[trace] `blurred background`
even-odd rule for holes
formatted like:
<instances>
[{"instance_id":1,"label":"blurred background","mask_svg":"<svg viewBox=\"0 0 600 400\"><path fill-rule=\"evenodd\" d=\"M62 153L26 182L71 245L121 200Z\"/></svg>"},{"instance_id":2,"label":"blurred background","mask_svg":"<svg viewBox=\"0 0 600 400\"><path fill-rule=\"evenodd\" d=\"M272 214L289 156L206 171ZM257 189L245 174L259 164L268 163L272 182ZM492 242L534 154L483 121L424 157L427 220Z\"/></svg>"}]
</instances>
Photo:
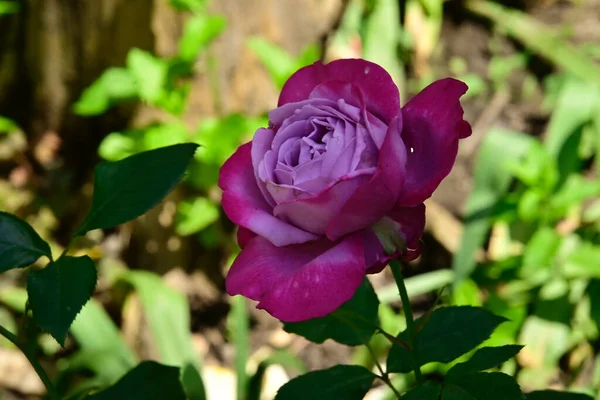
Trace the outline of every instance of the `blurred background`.
<instances>
[{"instance_id":1,"label":"blurred background","mask_svg":"<svg viewBox=\"0 0 600 400\"><path fill-rule=\"evenodd\" d=\"M104 160L118 160L134 153L189 140L202 145L183 183L162 203L142 218L115 229L92 232L77 242L71 252L90 255L98 265L100 277L96 295L76 319L64 350L46 334L38 334L37 354L64 394L76 394L88 388L113 383L141 359L155 359L202 375L209 400L271 399L279 386L299 373L344 362L374 367L369 352L327 342L320 347L283 331L280 323L242 298L231 298L224 293L224 275L237 250L233 227L221 211L217 175L221 163L267 121L265 113L276 105L279 88L297 68L321 60L361 56L385 66L399 86L403 103L430 82L449 75L465 81L471 88L464 98L465 116L473 125L473 136L462 142L455 168L427 204L428 216L424 255L407 267L408 285L417 316L438 304L481 305L509 319L485 345L526 344L516 360L503 365L503 371L515 375L524 389L554 388L578 390L600 397L600 162L600 0L467 0L12 0L0 2L0 209L25 219L60 252L89 207L94 165ZM8 341L0 337L0 400L39 399L44 388L27 361ZM14 270L0 275L0 324L24 336L25 274ZM403 327L399 298L389 271L370 277L382 302L380 312L383 328L396 335ZM371 343L377 356L384 358L389 345L380 335ZM389 389L375 386L368 399L393 399ZM444 373L440 365L427 365L426 374ZM398 388L411 384L409 377L395 377Z\"/></svg>"}]
</instances>

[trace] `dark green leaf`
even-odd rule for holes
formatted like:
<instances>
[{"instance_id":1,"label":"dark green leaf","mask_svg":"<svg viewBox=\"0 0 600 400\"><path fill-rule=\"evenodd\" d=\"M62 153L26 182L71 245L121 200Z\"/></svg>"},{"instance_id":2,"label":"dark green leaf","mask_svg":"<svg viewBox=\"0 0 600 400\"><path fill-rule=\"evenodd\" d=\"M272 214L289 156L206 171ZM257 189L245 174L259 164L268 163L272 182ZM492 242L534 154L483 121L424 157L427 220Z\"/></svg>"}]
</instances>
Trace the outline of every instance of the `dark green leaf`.
<instances>
[{"instance_id":1,"label":"dark green leaf","mask_svg":"<svg viewBox=\"0 0 600 400\"><path fill-rule=\"evenodd\" d=\"M442 384L436 381L429 380L419 385L402 396L402 400L438 400L442 389Z\"/></svg>"},{"instance_id":2,"label":"dark green leaf","mask_svg":"<svg viewBox=\"0 0 600 400\"><path fill-rule=\"evenodd\" d=\"M507 319L496 315L482 308L466 306L459 307L446 307L434 310L425 321L423 316L415 321L417 327L422 326L416 335L415 341L416 353L418 358L416 362L420 366L430 362L440 362L447 363L468 352L489 338L496 327ZM388 356L387 363L388 371L406 373L413 369L413 353L401 345L394 344ZM407 332L403 331L399 336L402 341L407 342Z\"/></svg>"},{"instance_id":3,"label":"dark green leaf","mask_svg":"<svg viewBox=\"0 0 600 400\"><path fill-rule=\"evenodd\" d=\"M296 377L281 387L276 395L275 400L329 400L333 399L356 400L362 399L372 386L375 375L365 368L360 366L348 365L338 365L328 369L315 371Z\"/></svg>"},{"instance_id":4,"label":"dark green leaf","mask_svg":"<svg viewBox=\"0 0 600 400\"><path fill-rule=\"evenodd\" d=\"M49 333L63 346L68 330L79 312L92 295L96 286L97 272L93 260L87 256L77 257L64 256L40 270L30 271L27 282L27 289L34 320L41 329Z\"/></svg>"},{"instance_id":5,"label":"dark green leaf","mask_svg":"<svg viewBox=\"0 0 600 400\"><path fill-rule=\"evenodd\" d=\"M27 267L32 264L42 256L46 256L51 259L51 250L49 246L35 231L29 224L13 215L5 212L0 212L0 273L4 272L11 269Z\"/></svg>"},{"instance_id":6,"label":"dark green leaf","mask_svg":"<svg viewBox=\"0 0 600 400\"><path fill-rule=\"evenodd\" d=\"M468 361L457 364L448 371L448 376L453 375L482 371L496 367L514 357L524 347L520 345L504 345L506 346L492 347L485 347L478 349Z\"/></svg>"},{"instance_id":7,"label":"dark green leaf","mask_svg":"<svg viewBox=\"0 0 600 400\"><path fill-rule=\"evenodd\" d=\"M488 373L478 372L459 376L445 383L442 393L441 400L524 400L525 398L521 391L519 385L512 376L497 372Z\"/></svg>"},{"instance_id":8,"label":"dark green leaf","mask_svg":"<svg viewBox=\"0 0 600 400\"><path fill-rule=\"evenodd\" d=\"M101 392L86 397L87 400L185 400L186 396L181 385L179 377L180 373L179 368L166 366L150 361L146 361L141 363L121 379L113 386Z\"/></svg>"},{"instance_id":9,"label":"dark green leaf","mask_svg":"<svg viewBox=\"0 0 600 400\"><path fill-rule=\"evenodd\" d=\"M568 392L562 392L550 390L542 390L531 392L526 394L526 399L529 400L593 400L592 397L584 394Z\"/></svg>"},{"instance_id":10,"label":"dark green leaf","mask_svg":"<svg viewBox=\"0 0 600 400\"><path fill-rule=\"evenodd\" d=\"M136 218L149 210L161 201L174 187L183 176L198 146L192 143L184 143L136 154L117 162L104 162L97 166L95 172L95 185L91 209L83 222L77 230L75 235L82 235L93 229L112 227Z\"/></svg>"},{"instance_id":11,"label":"dark green leaf","mask_svg":"<svg viewBox=\"0 0 600 400\"><path fill-rule=\"evenodd\" d=\"M352 298L335 311L327 316L306 321L284 324L284 329L288 332L298 334L316 343L321 343L328 339L347 345L354 346L368 343L379 324L378 310L379 301L369 281L365 279Z\"/></svg>"}]
</instances>

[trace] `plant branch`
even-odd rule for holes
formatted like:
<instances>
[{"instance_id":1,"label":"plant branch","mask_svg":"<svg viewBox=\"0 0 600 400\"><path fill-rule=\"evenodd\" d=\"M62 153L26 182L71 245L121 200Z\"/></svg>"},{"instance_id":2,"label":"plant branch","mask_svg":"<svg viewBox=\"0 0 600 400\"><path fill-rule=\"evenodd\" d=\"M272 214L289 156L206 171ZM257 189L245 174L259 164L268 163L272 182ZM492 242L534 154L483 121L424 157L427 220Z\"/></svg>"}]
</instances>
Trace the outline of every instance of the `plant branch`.
<instances>
[{"instance_id":1,"label":"plant branch","mask_svg":"<svg viewBox=\"0 0 600 400\"><path fill-rule=\"evenodd\" d=\"M0 334L14 344L27 358L40 378L42 382L46 388L48 395L51 400L60 400L55 388L45 371L33 353L27 346L22 344L16 336L1 325L0 326Z\"/></svg>"},{"instance_id":2,"label":"plant branch","mask_svg":"<svg viewBox=\"0 0 600 400\"><path fill-rule=\"evenodd\" d=\"M418 383L422 383L423 379L420 368L417 363L417 350L415 344L416 332L411 305L402 273L400 262L396 259L390 261L390 266L398 288L402 303L405 315L408 335L408 343L413 356L414 369L415 377Z\"/></svg>"},{"instance_id":3,"label":"plant branch","mask_svg":"<svg viewBox=\"0 0 600 400\"><path fill-rule=\"evenodd\" d=\"M394 393L399 400L401 397L400 393L396 389L390 379L388 373L384 371L372 347L369 343L366 343L366 346L369 351L374 362L381 375L379 377Z\"/></svg>"}]
</instances>

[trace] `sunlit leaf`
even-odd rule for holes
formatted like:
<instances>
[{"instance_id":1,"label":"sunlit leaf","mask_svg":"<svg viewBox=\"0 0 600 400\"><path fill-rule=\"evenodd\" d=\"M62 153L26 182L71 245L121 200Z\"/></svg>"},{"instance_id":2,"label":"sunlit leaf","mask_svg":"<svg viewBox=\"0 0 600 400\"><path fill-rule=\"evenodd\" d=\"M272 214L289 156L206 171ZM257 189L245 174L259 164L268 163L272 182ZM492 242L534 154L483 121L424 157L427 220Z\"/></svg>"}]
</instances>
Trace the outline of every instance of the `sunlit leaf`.
<instances>
[{"instance_id":1,"label":"sunlit leaf","mask_svg":"<svg viewBox=\"0 0 600 400\"><path fill-rule=\"evenodd\" d=\"M182 36L179 42L179 55L183 60L192 61L226 28L226 21L224 17L216 15L208 15L204 13L198 13L190 18L185 24Z\"/></svg>"}]
</instances>

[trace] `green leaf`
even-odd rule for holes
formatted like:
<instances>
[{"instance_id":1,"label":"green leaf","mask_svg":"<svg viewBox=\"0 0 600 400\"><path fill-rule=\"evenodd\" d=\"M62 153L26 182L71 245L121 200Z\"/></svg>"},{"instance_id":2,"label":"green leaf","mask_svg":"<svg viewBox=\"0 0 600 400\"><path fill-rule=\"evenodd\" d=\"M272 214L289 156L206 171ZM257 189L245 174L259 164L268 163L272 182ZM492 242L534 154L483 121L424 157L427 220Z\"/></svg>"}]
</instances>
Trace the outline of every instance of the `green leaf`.
<instances>
[{"instance_id":1,"label":"green leaf","mask_svg":"<svg viewBox=\"0 0 600 400\"><path fill-rule=\"evenodd\" d=\"M600 260L600 245L595 245L588 242L584 242L577 246L577 248L569 254L561 267L561 270L564 277L569 278L600 278L600 265L597 260Z\"/></svg>"},{"instance_id":2,"label":"green leaf","mask_svg":"<svg viewBox=\"0 0 600 400\"><path fill-rule=\"evenodd\" d=\"M191 200L187 200L179 203L176 221L176 230L179 235L186 236L196 233L206 228L218 220L220 215L219 207L208 199L203 197L201 197Z\"/></svg>"},{"instance_id":3,"label":"green leaf","mask_svg":"<svg viewBox=\"0 0 600 400\"><path fill-rule=\"evenodd\" d=\"M45 256L51 259L51 251L50 247L37 233L29 224L13 215L5 212L0 212L0 273L4 272L11 269L27 267L37 261L40 257Z\"/></svg>"},{"instance_id":4,"label":"green leaf","mask_svg":"<svg viewBox=\"0 0 600 400\"><path fill-rule=\"evenodd\" d=\"M524 400L525 398L521 391L519 386L513 377L502 373L496 372L487 373L479 372L457 376L453 379L448 379L443 388L441 400Z\"/></svg>"},{"instance_id":5,"label":"green leaf","mask_svg":"<svg viewBox=\"0 0 600 400\"><path fill-rule=\"evenodd\" d=\"M488 339L497 326L507 320L503 317L497 316L482 308L466 306L440 308L425 316L420 318L415 321L416 326L420 328L415 337L415 349L414 353L399 344L394 344L388 356L387 363L388 371L407 373L414 368L413 358L415 353L417 357L416 363L420 366L430 362L440 362L447 363L468 352ZM403 342L408 342L406 330L398 336Z\"/></svg>"},{"instance_id":6,"label":"green leaf","mask_svg":"<svg viewBox=\"0 0 600 400\"><path fill-rule=\"evenodd\" d=\"M401 31L399 3L395 0L380 0L375 3L374 8L366 21L364 25L364 58L380 65L386 69L397 84L403 83L404 74L403 67L398 56L398 48Z\"/></svg>"},{"instance_id":7,"label":"green leaf","mask_svg":"<svg viewBox=\"0 0 600 400\"><path fill-rule=\"evenodd\" d=\"M18 129L18 125L12 120L8 118L0 116L0 133L10 133Z\"/></svg>"},{"instance_id":8,"label":"green leaf","mask_svg":"<svg viewBox=\"0 0 600 400\"><path fill-rule=\"evenodd\" d=\"M250 349L249 336L249 319L246 300L243 296L236 296L232 299L231 310L227 319L227 325L230 337L234 345L235 355L236 391L236 399L243 400L246 398L248 386L247 363L249 356Z\"/></svg>"},{"instance_id":9,"label":"green leaf","mask_svg":"<svg viewBox=\"0 0 600 400\"><path fill-rule=\"evenodd\" d=\"M75 236L82 235L91 230L96 229L113 227L133 219L145 213L161 201L175 186L183 176L198 146L192 143L185 143L140 153L117 162L104 162L96 167L94 191L91 208L85 219L76 231Z\"/></svg>"},{"instance_id":10,"label":"green leaf","mask_svg":"<svg viewBox=\"0 0 600 400\"><path fill-rule=\"evenodd\" d=\"M498 366L516 356L523 347L520 345L503 345L505 346L493 347L485 347L478 349L468 361L454 365L448 372L448 376L456 375L487 370Z\"/></svg>"},{"instance_id":11,"label":"green leaf","mask_svg":"<svg viewBox=\"0 0 600 400\"><path fill-rule=\"evenodd\" d=\"M558 251L562 238L553 228L544 226L535 232L527 244L524 253L522 266L520 270L521 277L526 278L533 276L541 271L547 271L551 269L554 258Z\"/></svg>"},{"instance_id":12,"label":"green leaf","mask_svg":"<svg viewBox=\"0 0 600 400\"><path fill-rule=\"evenodd\" d=\"M99 302L92 298L83 308L73 323L70 330L71 334L78 343L79 351L59 364L61 370L71 370L84 369L91 370L100 387L105 387L113 384L137 364L137 358L122 338L118 328Z\"/></svg>"},{"instance_id":13,"label":"green leaf","mask_svg":"<svg viewBox=\"0 0 600 400\"><path fill-rule=\"evenodd\" d=\"M507 167L510 162L525 155L536 141L532 138L522 134L494 128L486 133L477 157L477 162L475 170L475 182L474 187L467 200L465 224L460 247L453 260L452 268L456 271L456 282L468 277L476 266L476 259L475 254L487 239L487 234L492 224L492 218L501 199L507 191L512 178L512 174Z\"/></svg>"},{"instance_id":14,"label":"green leaf","mask_svg":"<svg viewBox=\"0 0 600 400\"><path fill-rule=\"evenodd\" d=\"M529 48L546 58L569 73L581 79L585 82L600 84L600 68L581 50L563 40L559 31L538 21L519 10L514 10L491 1L471 1L464 4L471 11L490 19L510 36L522 42Z\"/></svg>"},{"instance_id":15,"label":"green leaf","mask_svg":"<svg viewBox=\"0 0 600 400\"><path fill-rule=\"evenodd\" d=\"M152 338L160 356L160 360L166 364L179 366L183 368L184 387L190 400L205 400L204 388L200 374L200 366L191 341L190 330L190 312L188 303L185 295L167 286L159 276L146 271L129 271L121 277L133 286L138 294L151 332Z\"/></svg>"},{"instance_id":16,"label":"green leaf","mask_svg":"<svg viewBox=\"0 0 600 400\"><path fill-rule=\"evenodd\" d=\"M84 90L81 96L73 106L74 112L79 115L85 116L100 115L112 106L118 102L135 98L137 95L137 90L135 80L131 72L124 68L109 68L90 86Z\"/></svg>"},{"instance_id":17,"label":"green leaf","mask_svg":"<svg viewBox=\"0 0 600 400\"><path fill-rule=\"evenodd\" d=\"M29 273L27 284L27 289L34 320L41 329L49 333L63 346L66 338L67 332L81 309L93 294L97 280L97 272L93 260L87 256L77 257L64 256L40 270L34 270Z\"/></svg>"},{"instance_id":18,"label":"green leaf","mask_svg":"<svg viewBox=\"0 0 600 400\"><path fill-rule=\"evenodd\" d=\"M252 52L256 54L269 73L277 88L281 89L287 80L297 69L297 63L293 56L282 48L265 39L262 37L257 36L255 37L251 37L248 41L248 45Z\"/></svg>"},{"instance_id":19,"label":"green leaf","mask_svg":"<svg viewBox=\"0 0 600 400\"><path fill-rule=\"evenodd\" d=\"M167 82L168 70L168 65L166 61L156 57L150 53L133 47L128 53L126 62L127 67L134 79L140 98L152 104L156 103L163 94L165 86Z\"/></svg>"},{"instance_id":20,"label":"green leaf","mask_svg":"<svg viewBox=\"0 0 600 400\"><path fill-rule=\"evenodd\" d=\"M193 62L198 55L226 28L226 19L218 15L208 15L200 13L193 16L186 22L182 36L179 42L179 57L185 61Z\"/></svg>"},{"instance_id":21,"label":"green leaf","mask_svg":"<svg viewBox=\"0 0 600 400\"><path fill-rule=\"evenodd\" d=\"M365 368L360 366L348 365L338 365L328 369L315 371L296 377L281 387L276 395L275 400L329 400L333 399L356 400L362 399L372 386L375 375Z\"/></svg>"},{"instance_id":22,"label":"green leaf","mask_svg":"<svg viewBox=\"0 0 600 400\"><path fill-rule=\"evenodd\" d=\"M0 1L0 16L4 15L11 14L18 12L20 10L20 6L18 2L14 1Z\"/></svg>"},{"instance_id":23,"label":"green leaf","mask_svg":"<svg viewBox=\"0 0 600 400\"><path fill-rule=\"evenodd\" d=\"M166 399L173 400L186 400L186 396L181 385L179 378L180 373L179 368L175 367L165 366L152 361L145 361L140 364L121 379L113 386L101 392L86 397L86 400L162 400Z\"/></svg>"},{"instance_id":24,"label":"green leaf","mask_svg":"<svg viewBox=\"0 0 600 400\"><path fill-rule=\"evenodd\" d=\"M368 343L379 325L378 309L379 302L369 280L365 278L361 285L350 300L332 313L324 317L298 322L284 324L284 330L300 335L316 343L321 343L328 339L350 346L354 346Z\"/></svg>"},{"instance_id":25,"label":"green leaf","mask_svg":"<svg viewBox=\"0 0 600 400\"><path fill-rule=\"evenodd\" d=\"M428 380L419 385L402 396L402 400L438 400L442 389L442 384L436 381Z\"/></svg>"},{"instance_id":26,"label":"green leaf","mask_svg":"<svg viewBox=\"0 0 600 400\"><path fill-rule=\"evenodd\" d=\"M169 0L170 5L176 9L180 11L198 11L205 7L207 0Z\"/></svg>"},{"instance_id":27,"label":"green leaf","mask_svg":"<svg viewBox=\"0 0 600 400\"><path fill-rule=\"evenodd\" d=\"M542 390L530 392L526 394L526 399L529 400L593 400L592 397L584 394L569 392L564 392L549 390Z\"/></svg>"}]
</instances>

